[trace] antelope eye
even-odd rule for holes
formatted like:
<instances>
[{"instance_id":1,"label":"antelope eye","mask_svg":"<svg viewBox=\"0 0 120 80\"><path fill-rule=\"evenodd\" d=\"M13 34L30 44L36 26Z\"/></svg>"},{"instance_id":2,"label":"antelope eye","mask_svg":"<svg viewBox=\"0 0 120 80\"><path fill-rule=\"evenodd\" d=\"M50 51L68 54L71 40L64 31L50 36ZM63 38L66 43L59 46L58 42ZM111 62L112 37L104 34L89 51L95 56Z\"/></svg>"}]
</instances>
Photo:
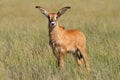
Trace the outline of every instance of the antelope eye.
<instances>
[{"instance_id":1,"label":"antelope eye","mask_svg":"<svg viewBox=\"0 0 120 80\"><path fill-rule=\"evenodd\" d=\"M50 16L48 16L48 19L50 19Z\"/></svg>"}]
</instances>

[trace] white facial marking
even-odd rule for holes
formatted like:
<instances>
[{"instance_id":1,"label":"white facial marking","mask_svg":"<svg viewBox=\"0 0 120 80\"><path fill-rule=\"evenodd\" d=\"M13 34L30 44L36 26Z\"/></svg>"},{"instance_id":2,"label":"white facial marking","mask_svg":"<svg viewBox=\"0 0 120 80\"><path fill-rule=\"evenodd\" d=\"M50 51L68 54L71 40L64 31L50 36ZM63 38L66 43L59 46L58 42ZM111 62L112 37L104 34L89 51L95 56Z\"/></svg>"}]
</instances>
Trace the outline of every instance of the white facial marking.
<instances>
[{"instance_id":1,"label":"white facial marking","mask_svg":"<svg viewBox=\"0 0 120 80\"><path fill-rule=\"evenodd\" d=\"M51 24L55 24L55 22L51 22Z\"/></svg>"},{"instance_id":2,"label":"white facial marking","mask_svg":"<svg viewBox=\"0 0 120 80\"><path fill-rule=\"evenodd\" d=\"M50 25L51 26L55 26L57 24L55 22L51 22Z\"/></svg>"},{"instance_id":3,"label":"white facial marking","mask_svg":"<svg viewBox=\"0 0 120 80\"><path fill-rule=\"evenodd\" d=\"M50 23L49 23L51 27L55 27L56 25L57 15L50 15L50 20L49 18Z\"/></svg>"},{"instance_id":4,"label":"white facial marking","mask_svg":"<svg viewBox=\"0 0 120 80\"><path fill-rule=\"evenodd\" d=\"M54 19L57 20L56 17L58 16L55 15Z\"/></svg>"}]
</instances>

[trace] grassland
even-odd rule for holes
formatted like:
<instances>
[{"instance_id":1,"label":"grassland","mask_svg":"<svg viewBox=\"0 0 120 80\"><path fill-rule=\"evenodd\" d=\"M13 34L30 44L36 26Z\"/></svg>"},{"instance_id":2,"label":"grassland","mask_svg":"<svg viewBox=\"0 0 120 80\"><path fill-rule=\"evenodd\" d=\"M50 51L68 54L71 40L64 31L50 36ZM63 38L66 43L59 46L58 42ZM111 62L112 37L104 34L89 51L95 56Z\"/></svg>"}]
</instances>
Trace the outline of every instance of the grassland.
<instances>
[{"instance_id":1,"label":"grassland","mask_svg":"<svg viewBox=\"0 0 120 80\"><path fill-rule=\"evenodd\" d=\"M22 0L1 0L0 3L0 80L119 80L120 78L120 0L78 0L80 1L72 0ZM55 12L62 7L66 6L67 5L71 6L72 8L68 11L59 19L59 23L67 29L78 29L85 33L85 34L87 38L87 52L91 67L91 72L88 74L85 69L84 64L81 71L77 71L77 65L72 55L68 54L66 55L65 60L65 70L63 71L59 71L55 66L55 58L48 44L48 34L47 19L36 9L35 8L36 5L40 5L44 7L50 12Z\"/></svg>"}]
</instances>

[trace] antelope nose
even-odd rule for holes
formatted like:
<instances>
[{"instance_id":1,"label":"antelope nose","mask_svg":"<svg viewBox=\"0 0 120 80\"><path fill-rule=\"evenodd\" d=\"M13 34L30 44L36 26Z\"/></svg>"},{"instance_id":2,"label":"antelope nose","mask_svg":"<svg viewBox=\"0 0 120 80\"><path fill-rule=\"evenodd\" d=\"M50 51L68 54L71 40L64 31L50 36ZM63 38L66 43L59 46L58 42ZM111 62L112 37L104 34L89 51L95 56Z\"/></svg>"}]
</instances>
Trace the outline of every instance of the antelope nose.
<instances>
[{"instance_id":1,"label":"antelope nose","mask_svg":"<svg viewBox=\"0 0 120 80\"><path fill-rule=\"evenodd\" d=\"M54 24L55 26L55 22L51 22L52 27Z\"/></svg>"}]
</instances>

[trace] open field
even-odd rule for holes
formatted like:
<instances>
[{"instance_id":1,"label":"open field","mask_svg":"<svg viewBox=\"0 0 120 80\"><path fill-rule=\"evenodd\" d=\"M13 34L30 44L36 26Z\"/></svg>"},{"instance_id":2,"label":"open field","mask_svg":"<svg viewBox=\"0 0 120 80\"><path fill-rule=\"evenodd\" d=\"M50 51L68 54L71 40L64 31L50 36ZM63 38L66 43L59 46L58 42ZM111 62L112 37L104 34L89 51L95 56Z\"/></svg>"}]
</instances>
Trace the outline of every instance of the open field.
<instances>
[{"instance_id":1,"label":"open field","mask_svg":"<svg viewBox=\"0 0 120 80\"><path fill-rule=\"evenodd\" d=\"M120 80L120 0L77 0L79 1L73 0L22 0L0 0L0 80ZM81 71L78 71L76 62L71 54L67 54L65 58L65 70L61 71L60 72L57 68L56 70L55 58L48 44L48 33L47 20L40 12L40 11L35 8L36 5L40 5L44 7L50 12L56 12L61 8L65 6L71 6L71 9L66 12L59 20L59 23L67 29L78 29L85 33L85 34L87 38L87 52L91 67L91 72L87 73L84 64Z\"/></svg>"}]
</instances>

